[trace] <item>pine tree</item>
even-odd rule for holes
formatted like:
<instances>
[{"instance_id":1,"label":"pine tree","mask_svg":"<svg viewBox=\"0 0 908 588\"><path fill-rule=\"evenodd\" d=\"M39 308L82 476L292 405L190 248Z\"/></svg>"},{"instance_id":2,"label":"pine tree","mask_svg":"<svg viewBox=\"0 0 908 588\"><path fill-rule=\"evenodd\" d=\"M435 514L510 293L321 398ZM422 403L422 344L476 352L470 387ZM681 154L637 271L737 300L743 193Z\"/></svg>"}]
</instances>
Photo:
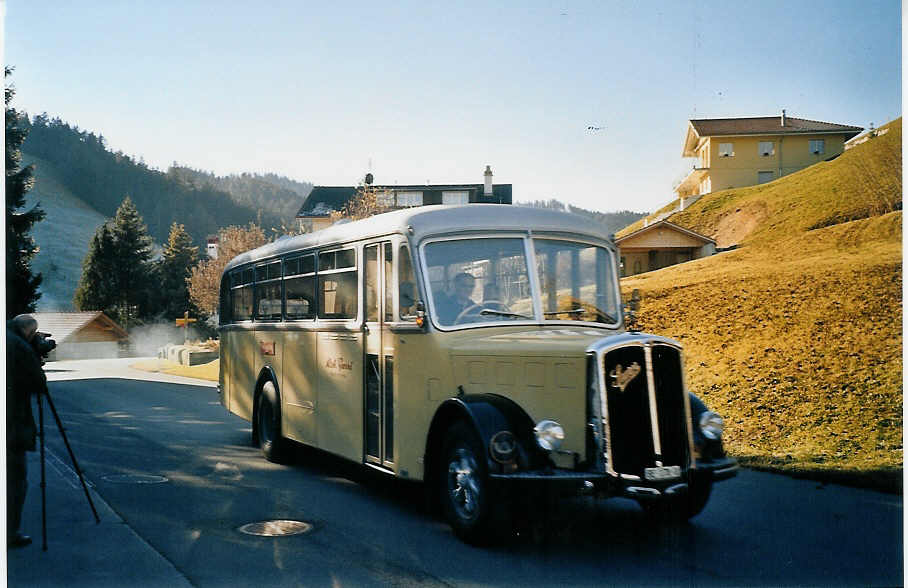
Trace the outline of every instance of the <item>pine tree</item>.
<instances>
[{"instance_id":1,"label":"pine tree","mask_svg":"<svg viewBox=\"0 0 908 588\"><path fill-rule=\"evenodd\" d=\"M78 310L102 310L127 329L152 314L152 288L157 287L154 283L154 267L151 261L152 241L147 232L147 228L129 196L126 196L118 209L114 218L108 221L96 232L83 265L83 272L74 301Z\"/></svg>"},{"instance_id":2,"label":"pine tree","mask_svg":"<svg viewBox=\"0 0 908 588\"><path fill-rule=\"evenodd\" d=\"M160 294L156 310L166 318L175 318L181 316L188 310L192 313L187 281L190 275L190 269L197 261L199 247L192 246L192 240L182 224L172 223L168 240L164 248L161 260L157 263L157 271L160 287Z\"/></svg>"},{"instance_id":3,"label":"pine tree","mask_svg":"<svg viewBox=\"0 0 908 588\"><path fill-rule=\"evenodd\" d=\"M6 181L5 186L6 216L6 314L8 318L24 313L34 312L40 294L38 288L42 280L41 274L32 274L31 262L38 248L29 233L33 225L46 217L44 212L37 204L28 211L20 212L25 204L25 195L34 184L34 169L31 165L21 168L21 146L27 135L27 117L9 107L15 92L14 88L8 84L5 88L5 151ZM12 69L8 67L3 71L6 78L11 75Z\"/></svg>"},{"instance_id":4,"label":"pine tree","mask_svg":"<svg viewBox=\"0 0 908 588\"><path fill-rule=\"evenodd\" d=\"M84 260L82 274L74 298L74 306L80 310L103 310L113 317L116 301L114 277L117 270L116 263L113 257L114 249L109 220L98 228L89 246L89 250Z\"/></svg>"}]
</instances>

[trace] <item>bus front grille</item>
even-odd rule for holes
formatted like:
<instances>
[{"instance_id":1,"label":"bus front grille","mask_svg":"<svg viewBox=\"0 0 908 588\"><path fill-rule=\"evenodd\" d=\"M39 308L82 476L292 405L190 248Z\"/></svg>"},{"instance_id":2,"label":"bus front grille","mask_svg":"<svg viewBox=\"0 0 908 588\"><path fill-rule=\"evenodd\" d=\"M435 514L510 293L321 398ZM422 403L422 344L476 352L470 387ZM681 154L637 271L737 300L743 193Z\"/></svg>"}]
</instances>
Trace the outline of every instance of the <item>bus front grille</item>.
<instances>
[{"instance_id":1,"label":"bus front grille","mask_svg":"<svg viewBox=\"0 0 908 588\"><path fill-rule=\"evenodd\" d=\"M680 350L662 343L641 345L631 345L610 350L604 355L603 410L603 427L607 442L604 454L607 470L614 474L632 476L645 479L645 469L660 466L681 466L682 470L687 469L689 462L688 430Z\"/></svg>"}]
</instances>

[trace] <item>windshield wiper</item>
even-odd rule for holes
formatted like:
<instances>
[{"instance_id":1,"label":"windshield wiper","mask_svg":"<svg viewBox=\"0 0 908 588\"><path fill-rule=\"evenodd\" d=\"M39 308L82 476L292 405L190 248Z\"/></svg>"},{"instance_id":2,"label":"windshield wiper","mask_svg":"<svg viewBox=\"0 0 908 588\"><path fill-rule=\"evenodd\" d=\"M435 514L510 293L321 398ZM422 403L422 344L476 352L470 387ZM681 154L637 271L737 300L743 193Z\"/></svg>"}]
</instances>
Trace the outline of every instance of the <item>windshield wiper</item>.
<instances>
[{"instance_id":1,"label":"windshield wiper","mask_svg":"<svg viewBox=\"0 0 908 588\"><path fill-rule=\"evenodd\" d=\"M574 308L576 309L558 311L544 312L544 316L550 316L562 314L574 314L581 315L587 313L586 309L582 308Z\"/></svg>"},{"instance_id":2,"label":"windshield wiper","mask_svg":"<svg viewBox=\"0 0 908 588\"><path fill-rule=\"evenodd\" d=\"M505 317L516 318L531 319L532 317L516 313L495 310L489 309L484 309L479 312L479 314L484 316L489 315L501 316Z\"/></svg>"}]
</instances>

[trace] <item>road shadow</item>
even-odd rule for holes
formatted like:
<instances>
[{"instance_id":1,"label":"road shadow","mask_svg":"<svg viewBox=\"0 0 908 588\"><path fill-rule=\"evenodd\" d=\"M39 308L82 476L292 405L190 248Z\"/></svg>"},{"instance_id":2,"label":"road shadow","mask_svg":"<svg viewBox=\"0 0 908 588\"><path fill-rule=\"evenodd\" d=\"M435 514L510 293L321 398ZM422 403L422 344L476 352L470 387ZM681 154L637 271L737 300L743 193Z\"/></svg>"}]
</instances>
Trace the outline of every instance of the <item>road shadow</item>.
<instances>
[{"instance_id":1,"label":"road shadow","mask_svg":"<svg viewBox=\"0 0 908 588\"><path fill-rule=\"evenodd\" d=\"M695 534L699 542L712 542L709 531L698 529L696 522L669 523L647 514L633 500L560 493L528 492L521 490L504 499L499 505L503 510L496 518L493 532L481 546L485 549L536 552L540 550L577 554L625 551L636 554L641 545L693 543ZM341 478L354 484L362 491L402 512L413 514L442 523L442 512L430 489L422 482L400 479L308 446L290 442L284 465L321 478ZM721 544L721 537L714 537L715 543Z\"/></svg>"}]
</instances>

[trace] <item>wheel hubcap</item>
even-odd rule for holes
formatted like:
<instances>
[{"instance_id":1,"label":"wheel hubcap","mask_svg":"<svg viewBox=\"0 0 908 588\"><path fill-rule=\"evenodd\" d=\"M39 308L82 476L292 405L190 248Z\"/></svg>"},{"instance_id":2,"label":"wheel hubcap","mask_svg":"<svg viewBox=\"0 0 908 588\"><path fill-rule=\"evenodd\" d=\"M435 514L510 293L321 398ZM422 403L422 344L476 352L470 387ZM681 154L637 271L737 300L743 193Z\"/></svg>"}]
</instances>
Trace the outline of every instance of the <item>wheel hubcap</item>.
<instances>
[{"instance_id":1,"label":"wheel hubcap","mask_svg":"<svg viewBox=\"0 0 908 588\"><path fill-rule=\"evenodd\" d=\"M461 448L455 452L450 461L448 468L448 483L449 497L458 515L463 518L472 519L477 513L480 490L475 459L471 452Z\"/></svg>"}]
</instances>

